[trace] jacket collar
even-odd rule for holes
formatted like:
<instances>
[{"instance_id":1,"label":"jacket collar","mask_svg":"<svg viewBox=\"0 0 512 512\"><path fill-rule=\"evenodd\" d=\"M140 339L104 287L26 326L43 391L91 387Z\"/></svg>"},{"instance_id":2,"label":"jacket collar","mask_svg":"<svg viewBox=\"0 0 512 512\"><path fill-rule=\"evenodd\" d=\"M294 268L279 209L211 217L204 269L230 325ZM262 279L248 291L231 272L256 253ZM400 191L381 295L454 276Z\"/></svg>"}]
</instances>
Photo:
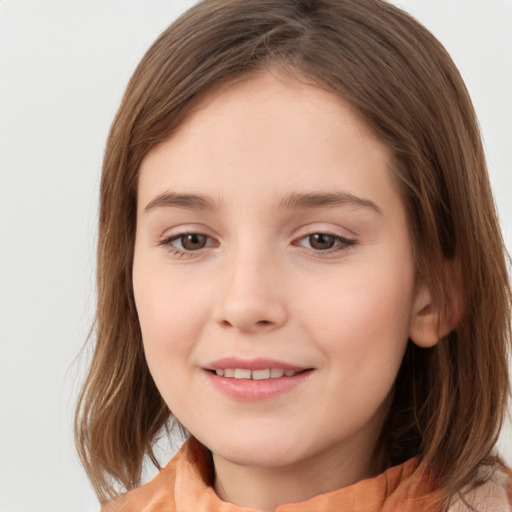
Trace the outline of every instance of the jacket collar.
<instances>
[{"instance_id":1,"label":"jacket collar","mask_svg":"<svg viewBox=\"0 0 512 512\"><path fill-rule=\"evenodd\" d=\"M274 512L306 512L344 510L353 512L358 511L362 512L383 511L420 512L440 510L442 500L439 494L435 492L436 486L434 481L425 477L418 472L419 458L413 458L402 464L391 468L376 477L360 481L350 486L331 492L316 496L304 502L279 505ZM216 494L212 486L213 478L213 467L210 455L206 448L192 437L183 446L172 462L176 463L175 474L174 498L178 510L210 512L258 512L253 509L235 505L222 501ZM166 472L169 466L161 471Z\"/></svg>"}]
</instances>

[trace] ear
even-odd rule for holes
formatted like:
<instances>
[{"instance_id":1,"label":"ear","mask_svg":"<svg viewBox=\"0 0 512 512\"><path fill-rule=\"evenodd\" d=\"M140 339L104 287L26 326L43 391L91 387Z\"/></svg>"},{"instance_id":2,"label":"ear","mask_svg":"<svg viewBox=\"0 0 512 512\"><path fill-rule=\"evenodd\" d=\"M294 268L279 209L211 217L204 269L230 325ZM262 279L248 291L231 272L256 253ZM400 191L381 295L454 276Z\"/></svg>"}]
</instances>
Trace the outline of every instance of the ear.
<instances>
[{"instance_id":1,"label":"ear","mask_svg":"<svg viewBox=\"0 0 512 512\"><path fill-rule=\"evenodd\" d=\"M409 335L410 339L417 345L423 348L429 348L435 346L439 340L452 331L456 324L456 314L455 312L447 318L433 303L430 290L423 284L418 287L413 306Z\"/></svg>"}]
</instances>

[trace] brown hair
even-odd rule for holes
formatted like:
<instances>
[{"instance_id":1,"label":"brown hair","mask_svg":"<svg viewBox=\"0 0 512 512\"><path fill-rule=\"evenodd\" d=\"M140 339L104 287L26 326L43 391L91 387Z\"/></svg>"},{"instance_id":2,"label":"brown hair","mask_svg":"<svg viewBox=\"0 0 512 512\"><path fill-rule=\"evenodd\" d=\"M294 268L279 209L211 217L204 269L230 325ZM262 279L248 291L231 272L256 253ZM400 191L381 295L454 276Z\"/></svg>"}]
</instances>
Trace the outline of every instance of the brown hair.
<instances>
[{"instance_id":1,"label":"brown hair","mask_svg":"<svg viewBox=\"0 0 512 512\"><path fill-rule=\"evenodd\" d=\"M508 286L505 253L486 170L484 155L474 111L460 74L441 44L421 25L399 9L379 0L205 0L186 12L161 35L142 59L128 86L108 138L102 176L98 251L96 345L90 368L77 408L75 428L79 455L101 501L115 495L115 481L127 489L138 486L145 454L157 463L152 450L153 441L172 415L156 388L145 361L131 281L136 221L137 170L148 151L175 131L199 99L212 88L272 68L326 88L352 104L375 133L392 150L394 174L408 212L418 278L428 285L436 304L445 317L458 316L456 328L433 348L423 350L410 342L398 375L387 420L381 435L381 445L386 446L386 467L420 454L423 466L435 475L447 498L487 478L476 471L484 464L496 465L491 453L501 427L509 391L507 357L510 341L510 290Z\"/></svg>"}]
</instances>

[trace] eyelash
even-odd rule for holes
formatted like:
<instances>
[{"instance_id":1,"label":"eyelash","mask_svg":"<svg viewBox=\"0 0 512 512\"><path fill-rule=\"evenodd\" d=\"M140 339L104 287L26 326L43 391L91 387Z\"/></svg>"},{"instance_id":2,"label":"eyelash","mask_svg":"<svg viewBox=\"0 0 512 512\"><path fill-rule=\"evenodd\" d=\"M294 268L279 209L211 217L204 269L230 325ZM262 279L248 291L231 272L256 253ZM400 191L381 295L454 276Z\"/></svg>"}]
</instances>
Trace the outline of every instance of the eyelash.
<instances>
[{"instance_id":1,"label":"eyelash","mask_svg":"<svg viewBox=\"0 0 512 512\"><path fill-rule=\"evenodd\" d=\"M329 232L320 231L318 232L311 233L300 238L298 241L306 240L313 236L318 235L333 237L335 246L324 250L318 250L311 248L307 248L317 255L320 255L324 257L328 257L330 255L341 251L345 251L351 248L356 244L356 240L343 237L335 233Z\"/></svg>"},{"instance_id":2,"label":"eyelash","mask_svg":"<svg viewBox=\"0 0 512 512\"><path fill-rule=\"evenodd\" d=\"M305 246L297 243L316 235L322 235L334 238L334 246L324 250L320 250L304 247L318 256L323 257L328 257L336 253L349 250L358 243L356 240L346 238L334 233L326 231L318 231L306 235L298 239L293 245ZM203 236L207 238L207 242L213 240L210 236L199 232L185 232L170 236L158 242L158 245L163 247L177 257L192 257L200 252L205 248L215 246L214 244L207 245L195 250L191 250L181 249L175 246L174 242L181 239L183 241L184 237L194 235L199 236Z\"/></svg>"},{"instance_id":3,"label":"eyelash","mask_svg":"<svg viewBox=\"0 0 512 512\"><path fill-rule=\"evenodd\" d=\"M195 235L200 236L205 236L209 241L213 240L211 237L203 233L197 232L185 232L170 236L158 242L158 245L163 247L171 252L173 256L182 257L192 256L196 253L199 253L203 248L192 250L181 249L172 244L178 240L182 240L187 236ZM205 248L210 246L206 245Z\"/></svg>"}]
</instances>

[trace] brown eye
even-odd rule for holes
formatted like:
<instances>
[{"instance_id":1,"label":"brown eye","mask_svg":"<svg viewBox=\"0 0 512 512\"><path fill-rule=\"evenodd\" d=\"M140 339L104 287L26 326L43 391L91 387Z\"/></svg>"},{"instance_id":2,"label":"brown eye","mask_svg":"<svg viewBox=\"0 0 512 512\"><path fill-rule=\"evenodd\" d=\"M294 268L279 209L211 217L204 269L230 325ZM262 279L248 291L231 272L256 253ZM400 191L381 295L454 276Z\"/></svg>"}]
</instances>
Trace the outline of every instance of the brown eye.
<instances>
[{"instance_id":1,"label":"brown eye","mask_svg":"<svg viewBox=\"0 0 512 512\"><path fill-rule=\"evenodd\" d=\"M201 254L203 249L206 249L219 246L218 242L210 236L202 233L192 232L184 233L173 235L158 242L158 245L163 247L170 251L173 256L178 256L182 257L187 255L191 256L194 252Z\"/></svg>"},{"instance_id":2,"label":"brown eye","mask_svg":"<svg viewBox=\"0 0 512 512\"><path fill-rule=\"evenodd\" d=\"M198 233L192 233L188 234L182 235L176 239L181 241L181 245L184 250L191 251L198 250L206 247L208 239L206 235Z\"/></svg>"},{"instance_id":3,"label":"brown eye","mask_svg":"<svg viewBox=\"0 0 512 512\"><path fill-rule=\"evenodd\" d=\"M326 250L330 249L335 246L336 241L336 237L333 235L322 233L316 233L308 236L309 243L312 248L318 250Z\"/></svg>"},{"instance_id":4,"label":"brown eye","mask_svg":"<svg viewBox=\"0 0 512 512\"><path fill-rule=\"evenodd\" d=\"M306 248L320 255L333 255L333 253L343 252L356 245L357 245L356 240L346 238L336 234L318 232L307 235L295 242L295 244Z\"/></svg>"}]
</instances>

